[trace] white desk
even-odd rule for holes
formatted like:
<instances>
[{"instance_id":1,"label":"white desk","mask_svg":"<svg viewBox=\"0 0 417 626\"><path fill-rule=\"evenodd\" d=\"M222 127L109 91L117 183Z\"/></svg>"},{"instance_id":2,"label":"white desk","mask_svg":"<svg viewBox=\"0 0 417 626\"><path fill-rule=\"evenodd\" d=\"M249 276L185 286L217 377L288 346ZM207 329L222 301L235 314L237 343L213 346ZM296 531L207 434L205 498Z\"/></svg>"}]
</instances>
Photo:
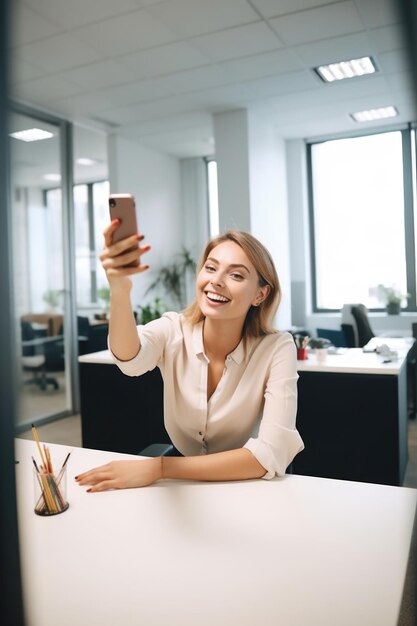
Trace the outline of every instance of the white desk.
<instances>
[{"instance_id":1,"label":"white desk","mask_svg":"<svg viewBox=\"0 0 417 626\"><path fill-rule=\"evenodd\" d=\"M396 626L399 612L416 503L416 490L292 475L282 479L219 483L160 482L149 488L88 494L71 479L75 474L94 466L125 455L75 448L68 463L68 499L71 505L65 513L46 519L33 514L32 455L37 453L32 441L16 440L18 503L24 594L29 626L234 626ZM52 459L63 459L69 447L50 445Z\"/></svg>"},{"instance_id":2,"label":"white desk","mask_svg":"<svg viewBox=\"0 0 417 626\"><path fill-rule=\"evenodd\" d=\"M409 386L408 367L408 354L414 343L414 338L375 338L368 349L385 344L396 353L396 358L388 359L377 353L356 348L341 350L339 354L328 354L324 363L318 363L315 353L310 352L306 361L298 361L297 367L299 372L297 426L305 444L305 449L293 460L292 471L298 474L399 486L403 483L408 457L408 400L412 390Z\"/></svg>"},{"instance_id":3,"label":"white desk","mask_svg":"<svg viewBox=\"0 0 417 626\"><path fill-rule=\"evenodd\" d=\"M384 357L374 352L364 352L362 348L350 348L340 349L340 353L336 354L328 354L325 361L321 363L318 362L314 351L309 351L307 360L301 361L297 361L297 368L299 372L309 371L314 372L341 373L368 374L397 375L406 362L407 354L414 341L408 343L401 339L397 344L392 342L386 344L392 349L397 352L398 357L389 362L384 362ZM375 347L386 342L374 342Z\"/></svg>"}]
</instances>

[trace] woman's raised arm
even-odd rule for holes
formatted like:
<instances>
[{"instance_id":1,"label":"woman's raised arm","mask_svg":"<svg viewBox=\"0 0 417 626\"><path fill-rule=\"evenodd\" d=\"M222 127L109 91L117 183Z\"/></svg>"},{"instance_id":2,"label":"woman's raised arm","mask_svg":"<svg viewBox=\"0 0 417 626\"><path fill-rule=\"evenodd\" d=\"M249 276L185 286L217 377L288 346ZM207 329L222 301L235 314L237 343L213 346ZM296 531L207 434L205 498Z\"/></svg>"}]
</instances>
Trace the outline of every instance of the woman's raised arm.
<instances>
[{"instance_id":1,"label":"woman's raised arm","mask_svg":"<svg viewBox=\"0 0 417 626\"><path fill-rule=\"evenodd\" d=\"M140 342L138 336L130 298L132 284L130 276L146 271L150 266L141 263L141 256L150 249L150 245L143 245L131 250L138 242L143 240L143 236L137 234L113 244L113 234L120 225L119 220L114 220L104 231L104 247L100 256L100 260L105 271L110 289L109 334L109 342L111 350L118 359L127 361L133 358L140 351ZM139 261L136 266L127 266L135 260Z\"/></svg>"}]
</instances>

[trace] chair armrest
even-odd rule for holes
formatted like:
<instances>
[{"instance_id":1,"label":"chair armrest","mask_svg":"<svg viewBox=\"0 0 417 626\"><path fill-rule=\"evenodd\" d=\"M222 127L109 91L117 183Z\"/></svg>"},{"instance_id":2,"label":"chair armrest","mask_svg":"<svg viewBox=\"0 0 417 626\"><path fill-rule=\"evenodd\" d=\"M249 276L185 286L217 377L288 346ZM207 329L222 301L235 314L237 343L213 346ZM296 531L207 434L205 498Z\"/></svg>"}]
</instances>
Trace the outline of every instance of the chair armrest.
<instances>
[{"instance_id":1,"label":"chair armrest","mask_svg":"<svg viewBox=\"0 0 417 626\"><path fill-rule=\"evenodd\" d=\"M165 444L155 443L151 444L139 452L138 454L142 456L154 457L165 456L172 452L173 448L172 444Z\"/></svg>"}]
</instances>

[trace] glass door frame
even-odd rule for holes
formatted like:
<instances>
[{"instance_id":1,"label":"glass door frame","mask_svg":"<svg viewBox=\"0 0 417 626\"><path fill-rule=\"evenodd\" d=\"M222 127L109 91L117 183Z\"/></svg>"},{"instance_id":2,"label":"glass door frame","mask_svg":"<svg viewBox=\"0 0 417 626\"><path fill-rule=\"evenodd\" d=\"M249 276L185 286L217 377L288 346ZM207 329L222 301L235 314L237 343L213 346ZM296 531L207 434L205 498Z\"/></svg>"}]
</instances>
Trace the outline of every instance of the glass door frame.
<instances>
[{"instance_id":1,"label":"glass door frame","mask_svg":"<svg viewBox=\"0 0 417 626\"><path fill-rule=\"evenodd\" d=\"M11 101L9 105L10 114L16 113L29 116L42 122L56 126L59 130L60 146L59 145L61 178L62 207L63 251L62 249L64 276L64 317L65 321L63 333L64 339L66 385L69 391L67 408L63 411L33 420L39 425L80 412L79 374L77 354L78 354L77 307L76 296L75 269L75 244L73 194L73 126L71 122L26 105ZM15 425L16 434L28 428L27 424ZM11 186L12 178L11 171L9 171L8 183L9 191L9 198L11 198Z\"/></svg>"}]
</instances>

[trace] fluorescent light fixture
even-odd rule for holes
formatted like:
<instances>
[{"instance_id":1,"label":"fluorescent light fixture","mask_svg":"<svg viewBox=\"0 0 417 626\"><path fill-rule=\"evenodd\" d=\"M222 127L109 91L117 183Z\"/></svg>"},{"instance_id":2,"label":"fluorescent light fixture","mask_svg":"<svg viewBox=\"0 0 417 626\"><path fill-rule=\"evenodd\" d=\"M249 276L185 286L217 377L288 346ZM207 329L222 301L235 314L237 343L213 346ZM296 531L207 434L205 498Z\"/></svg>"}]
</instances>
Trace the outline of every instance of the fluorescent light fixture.
<instances>
[{"instance_id":1,"label":"fluorescent light fixture","mask_svg":"<svg viewBox=\"0 0 417 626\"><path fill-rule=\"evenodd\" d=\"M332 82L348 78L352 78L368 74L376 73L377 69L371 57L361 57L363 58L353 59L321 66L314 68L315 71L324 82Z\"/></svg>"},{"instance_id":2,"label":"fluorescent light fixture","mask_svg":"<svg viewBox=\"0 0 417 626\"><path fill-rule=\"evenodd\" d=\"M81 157L76 159L76 163L80 165L87 166L92 166L97 164L99 162L96 160L91 158L85 157Z\"/></svg>"},{"instance_id":3,"label":"fluorescent light fixture","mask_svg":"<svg viewBox=\"0 0 417 626\"><path fill-rule=\"evenodd\" d=\"M43 175L43 179L54 182L58 182L61 181L61 175L57 173L50 173Z\"/></svg>"},{"instance_id":4,"label":"fluorescent light fixture","mask_svg":"<svg viewBox=\"0 0 417 626\"><path fill-rule=\"evenodd\" d=\"M9 134L12 137L26 142L30 142L42 140L50 138L54 136L53 133L37 128L25 129L27 130L17 131Z\"/></svg>"},{"instance_id":5,"label":"fluorescent light fixture","mask_svg":"<svg viewBox=\"0 0 417 626\"><path fill-rule=\"evenodd\" d=\"M353 120L357 122L366 122L384 119L394 117L398 115L398 110L393 106L387 106L358 112L350 114Z\"/></svg>"}]
</instances>

